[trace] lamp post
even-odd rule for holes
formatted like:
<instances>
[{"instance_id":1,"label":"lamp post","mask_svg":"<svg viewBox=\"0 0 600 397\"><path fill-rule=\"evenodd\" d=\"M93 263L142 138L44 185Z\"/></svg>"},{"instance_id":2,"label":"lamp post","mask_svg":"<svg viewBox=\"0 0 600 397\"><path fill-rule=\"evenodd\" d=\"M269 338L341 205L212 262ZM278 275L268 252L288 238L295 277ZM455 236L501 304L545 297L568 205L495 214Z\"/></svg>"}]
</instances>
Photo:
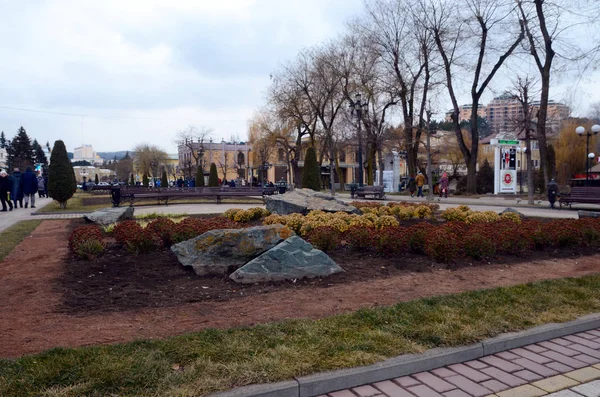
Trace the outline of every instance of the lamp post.
<instances>
[{"instance_id":1,"label":"lamp post","mask_svg":"<svg viewBox=\"0 0 600 397\"><path fill-rule=\"evenodd\" d=\"M523 183L522 185L523 179L522 169L523 167L523 154L526 153L527 149L527 147L517 147L517 152L520 153L520 165L519 169L520 189L520 194L523 194Z\"/></svg>"},{"instance_id":2,"label":"lamp post","mask_svg":"<svg viewBox=\"0 0 600 397\"><path fill-rule=\"evenodd\" d=\"M596 124L591 127L591 131L586 131L585 127L581 126L578 126L575 131L580 136L586 136L586 186L589 186L589 160L595 156L589 152L589 141L591 136L596 135L600 132L600 125Z\"/></svg>"},{"instance_id":3,"label":"lamp post","mask_svg":"<svg viewBox=\"0 0 600 397\"><path fill-rule=\"evenodd\" d=\"M358 177L358 181L359 187L363 187L363 177L364 172L363 168L362 135L361 126L362 128L362 117L363 107L366 109L368 105L367 103L361 103L361 94L357 93L355 96L355 101L350 104L352 110L352 114L355 115L358 121L358 133L358 171L359 169Z\"/></svg>"}]
</instances>

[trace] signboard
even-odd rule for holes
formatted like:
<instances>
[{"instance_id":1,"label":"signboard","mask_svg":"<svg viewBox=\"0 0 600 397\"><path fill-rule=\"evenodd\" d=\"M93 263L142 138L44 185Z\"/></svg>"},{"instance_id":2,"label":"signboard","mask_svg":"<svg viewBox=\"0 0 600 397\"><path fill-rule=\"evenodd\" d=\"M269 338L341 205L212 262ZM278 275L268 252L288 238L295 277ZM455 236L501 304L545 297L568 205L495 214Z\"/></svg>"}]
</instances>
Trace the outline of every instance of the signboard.
<instances>
[{"instance_id":1,"label":"signboard","mask_svg":"<svg viewBox=\"0 0 600 397\"><path fill-rule=\"evenodd\" d=\"M499 141L498 139L498 144L501 145L519 145L519 141L517 140L504 140L500 139Z\"/></svg>"},{"instance_id":2,"label":"signboard","mask_svg":"<svg viewBox=\"0 0 600 397\"><path fill-rule=\"evenodd\" d=\"M501 175L500 193L516 193L517 181L516 174L516 170L502 170Z\"/></svg>"}]
</instances>

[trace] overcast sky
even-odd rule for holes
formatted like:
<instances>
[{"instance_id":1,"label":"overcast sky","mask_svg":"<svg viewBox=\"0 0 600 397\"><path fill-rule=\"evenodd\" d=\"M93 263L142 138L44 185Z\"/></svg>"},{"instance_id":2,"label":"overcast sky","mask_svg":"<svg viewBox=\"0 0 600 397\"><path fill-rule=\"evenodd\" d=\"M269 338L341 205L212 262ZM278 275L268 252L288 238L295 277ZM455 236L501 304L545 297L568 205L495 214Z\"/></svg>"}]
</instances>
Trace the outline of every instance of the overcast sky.
<instances>
[{"instance_id":1,"label":"overcast sky","mask_svg":"<svg viewBox=\"0 0 600 397\"><path fill-rule=\"evenodd\" d=\"M21 125L40 142L64 140L69 151L83 143L92 144L97 151L126 150L141 142L155 143L170 152L176 152L174 141L175 134L190 124L205 125L214 129L213 139L218 140L236 135L244 139L247 133L247 121L257 107L263 105L270 74L282 63L294 57L301 49L334 37L343 31L348 19L362 12L362 0L313 0L293 1L271 0L133 0L75 1L71 0L23 1L0 0L0 73L2 84L0 88L0 127L10 139ZM585 80L585 89L578 93L580 108L585 108L590 101L599 99L597 79ZM559 89L554 91L554 98L560 100Z\"/></svg>"}]
</instances>

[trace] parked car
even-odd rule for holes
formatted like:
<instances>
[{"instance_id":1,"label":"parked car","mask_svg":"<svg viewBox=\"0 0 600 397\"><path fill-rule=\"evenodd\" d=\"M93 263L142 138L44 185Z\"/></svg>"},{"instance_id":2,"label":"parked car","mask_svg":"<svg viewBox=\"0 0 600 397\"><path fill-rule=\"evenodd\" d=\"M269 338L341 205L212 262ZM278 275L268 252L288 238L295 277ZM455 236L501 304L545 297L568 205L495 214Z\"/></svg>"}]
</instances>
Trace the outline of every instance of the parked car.
<instances>
[{"instance_id":1,"label":"parked car","mask_svg":"<svg viewBox=\"0 0 600 397\"><path fill-rule=\"evenodd\" d=\"M107 182L100 182L99 181L98 186L109 186L109 183Z\"/></svg>"}]
</instances>

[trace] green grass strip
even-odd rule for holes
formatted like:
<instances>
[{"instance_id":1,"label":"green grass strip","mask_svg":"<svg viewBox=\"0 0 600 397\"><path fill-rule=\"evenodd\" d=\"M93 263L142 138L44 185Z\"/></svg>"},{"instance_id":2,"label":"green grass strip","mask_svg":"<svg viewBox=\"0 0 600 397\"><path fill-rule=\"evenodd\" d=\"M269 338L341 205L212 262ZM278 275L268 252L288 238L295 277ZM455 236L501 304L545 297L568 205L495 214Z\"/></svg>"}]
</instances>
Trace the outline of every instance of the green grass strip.
<instances>
[{"instance_id":1,"label":"green grass strip","mask_svg":"<svg viewBox=\"0 0 600 397\"><path fill-rule=\"evenodd\" d=\"M0 396L198 396L247 384L279 381L317 372L371 364L400 354L419 352L435 347L470 344L505 332L521 330L550 322L564 322L586 314L600 311L600 274L580 278L564 279L422 299L381 308L368 309L318 320L292 320L258 326L225 330L212 329L163 340L141 341L117 345L68 349L58 348L36 355L0 361Z\"/></svg>"},{"instance_id":2,"label":"green grass strip","mask_svg":"<svg viewBox=\"0 0 600 397\"><path fill-rule=\"evenodd\" d=\"M25 220L19 222L0 233L0 261L4 260L7 255L36 228L37 228L43 220Z\"/></svg>"}]
</instances>

